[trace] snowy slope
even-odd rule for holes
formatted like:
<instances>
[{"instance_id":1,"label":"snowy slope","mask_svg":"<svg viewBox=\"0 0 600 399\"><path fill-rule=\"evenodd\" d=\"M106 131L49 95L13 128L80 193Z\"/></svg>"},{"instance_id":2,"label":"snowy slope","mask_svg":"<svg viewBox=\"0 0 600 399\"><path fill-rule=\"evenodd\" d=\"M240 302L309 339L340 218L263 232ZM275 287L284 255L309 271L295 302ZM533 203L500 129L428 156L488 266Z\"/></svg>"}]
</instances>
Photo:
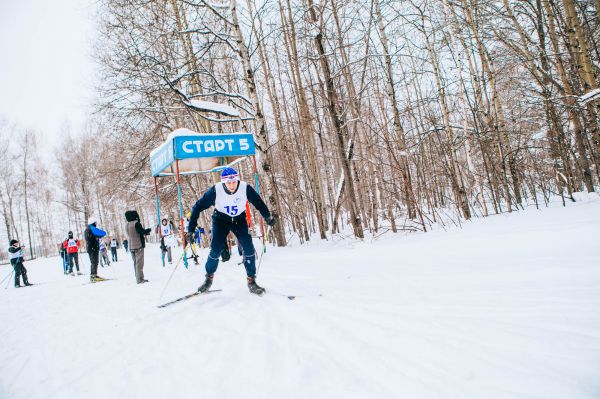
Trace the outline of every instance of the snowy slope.
<instances>
[{"instance_id":1,"label":"snowy slope","mask_svg":"<svg viewBox=\"0 0 600 399\"><path fill-rule=\"evenodd\" d=\"M88 276L64 277L57 257L27 263L31 281L41 285L28 288L0 290L0 398L368 398L535 398L600 398L600 254L597 246L600 235L600 201L592 196L573 205L494 216L464 224L464 228L407 236L388 234L377 240L361 243L338 239L285 249L269 248L262 262L259 281L269 292L263 299L249 295L237 254L219 268L213 287L224 290L159 310L155 305L194 291L203 279L203 268L191 265L189 270L177 270L163 298L158 299L173 267L161 268L157 247L147 249L145 271L150 284L135 285L131 260L120 251L121 261L99 273L117 280L85 286ZM299 295L294 302L274 293ZM1 266L0 277L10 272L7 266Z\"/></svg>"}]
</instances>

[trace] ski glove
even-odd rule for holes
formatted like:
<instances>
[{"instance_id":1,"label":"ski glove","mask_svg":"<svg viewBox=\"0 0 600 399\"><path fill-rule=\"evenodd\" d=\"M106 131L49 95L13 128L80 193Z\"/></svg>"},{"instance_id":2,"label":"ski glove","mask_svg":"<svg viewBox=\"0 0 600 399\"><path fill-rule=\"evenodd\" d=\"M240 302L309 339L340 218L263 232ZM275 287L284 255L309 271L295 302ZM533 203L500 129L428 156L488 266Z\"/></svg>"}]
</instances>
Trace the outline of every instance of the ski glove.
<instances>
[{"instance_id":1,"label":"ski glove","mask_svg":"<svg viewBox=\"0 0 600 399\"><path fill-rule=\"evenodd\" d=\"M273 226L277 223L277 216L274 214L265 220L268 225L272 227Z\"/></svg>"}]
</instances>

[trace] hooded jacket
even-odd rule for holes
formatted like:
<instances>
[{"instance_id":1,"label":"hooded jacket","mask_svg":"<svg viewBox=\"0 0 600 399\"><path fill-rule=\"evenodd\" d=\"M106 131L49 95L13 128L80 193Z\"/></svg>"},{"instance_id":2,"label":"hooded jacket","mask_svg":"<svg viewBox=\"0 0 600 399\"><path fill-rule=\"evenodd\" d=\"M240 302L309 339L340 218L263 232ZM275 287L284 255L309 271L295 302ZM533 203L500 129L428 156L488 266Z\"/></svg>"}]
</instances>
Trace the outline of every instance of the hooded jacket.
<instances>
[{"instance_id":1,"label":"hooded jacket","mask_svg":"<svg viewBox=\"0 0 600 399\"><path fill-rule=\"evenodd\" d=\"M137 250L141 248L145 248L145 236L150 234L151 230L150 228L146 229L141 225L139 214L134 210L130 210L125 212L125 217L128 223L127 224L126 229L129 239L129 249L133 251Z\"/></svg>"}]
</instances>

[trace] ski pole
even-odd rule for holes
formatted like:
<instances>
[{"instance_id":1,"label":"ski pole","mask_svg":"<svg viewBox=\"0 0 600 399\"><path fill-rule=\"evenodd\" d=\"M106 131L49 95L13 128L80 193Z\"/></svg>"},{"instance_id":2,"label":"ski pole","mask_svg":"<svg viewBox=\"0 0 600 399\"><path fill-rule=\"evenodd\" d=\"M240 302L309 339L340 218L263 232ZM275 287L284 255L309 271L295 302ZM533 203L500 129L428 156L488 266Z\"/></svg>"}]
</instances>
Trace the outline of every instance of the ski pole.
<instances>
[{"instance_id":1,"label":"ski pole","mask_svg":"<svg viewBox=\"0 0 600 399\"><path fill-rule=\"evenodd\" d=\"M265 250L266 246L266 242L268 239L268 235L271 229L270 225L265 232L265 237L263 237L263 245L259 261L257 268L256 275L258 275L264 254L267 252Z\"/></svg>"},{"instance_id":2,"label":"ski pole","mask_svg":"<svg viewBox=\"0 0 600 399\"><path fill-rule=\"evenodd\" d=\"M186 256L186 254L185 247L184 249L181 256L179 258L164 287L159 298L159 300L162 299L163 296L175 272L184 256Z\"/></svg>"},{"instance_id":3,"label":"ski pole","mask_svg":"<svg viewBox=\"0 0 600 399\"><path fill-rule=\"evenodd\" d=\"M14 268L2 281L1 283L0 281L0 284L4 283L4 281L7 281L6 285L5 286L5 291L8 287L8 281L9 281L11 281L7 279L14 273Z\"/></svg>"}]
</instances>

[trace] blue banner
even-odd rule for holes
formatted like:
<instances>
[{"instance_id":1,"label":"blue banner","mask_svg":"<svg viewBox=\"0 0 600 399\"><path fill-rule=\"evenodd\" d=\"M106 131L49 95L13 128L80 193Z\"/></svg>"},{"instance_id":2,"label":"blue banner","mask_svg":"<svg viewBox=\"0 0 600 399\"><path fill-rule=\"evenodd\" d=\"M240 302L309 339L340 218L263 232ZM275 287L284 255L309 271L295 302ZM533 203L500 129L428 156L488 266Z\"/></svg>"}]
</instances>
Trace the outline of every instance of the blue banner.
<instances>
[{"instance_id":1,"label":"blue banner","mask_svg":"<svg viewBox=\"0 0 600 399\"><path fill-rule=\"evenodd\" d=\"M166 168L174 162L173 139L170 142L160 147L157 151L152 154L150 159L152 176L157 176Z\"/></svg>"},{"instance_id":2,"label":"blue banner","mask_svg":"<svg viewBox=\"0 0 600 399\"><path fill-rule=\"evenodd\" d=\"M180 159L195 158L255 155L255 145L252 133L236 133L234 134L206 134L190 136L178 136L174 138L175 148L175 158Z\"/></svg>"}]
</instances>

